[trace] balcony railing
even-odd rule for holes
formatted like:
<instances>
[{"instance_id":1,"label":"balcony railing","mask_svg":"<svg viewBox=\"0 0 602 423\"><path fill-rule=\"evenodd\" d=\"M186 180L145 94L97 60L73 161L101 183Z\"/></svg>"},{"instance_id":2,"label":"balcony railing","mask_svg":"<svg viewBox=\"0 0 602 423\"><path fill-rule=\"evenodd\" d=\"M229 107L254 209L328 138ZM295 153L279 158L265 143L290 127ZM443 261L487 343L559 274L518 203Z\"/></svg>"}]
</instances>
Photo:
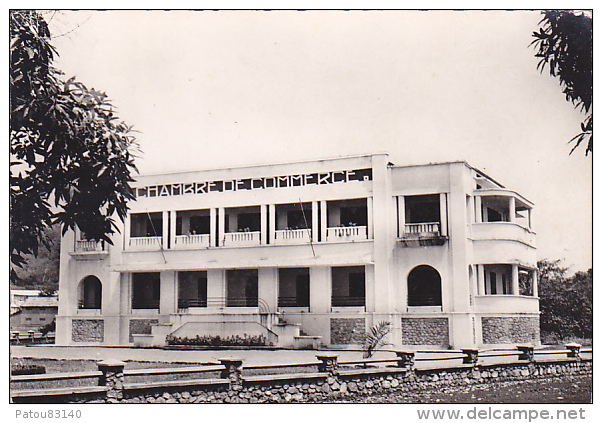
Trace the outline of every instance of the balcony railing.
<instances>
[{"instance_id":1,"label":"balcony railing","mask_svg":"<svg viewBox=\"0 0 602 423\"><path fill-rule=\"evenodd\" d=\"M367 240L367 226L349 226L347 227L341 227L327 228L327 242L347 242L359 240Z\"/></svg>"},{"instance_id":2,"label":"balcony railing","mask_svg":"<svg viewBox=\"0 0 602 423\"><path fill-rule=\"evenodd\" d=\"M439 222L426 222L424 223L405 223L405 229L404 234L418 234L416 235L425 234L440 234L440 226Z\"/></svg>"},{"instance_id":3,"label":"balcony railing","mask_svg":"<svg viewBox=\"0 0 602 423\"><path fill-rule=\"evenodd\" d=\"M174 248L177 249L184 249L207 248L210 246L210 234L192 234L188 235L175 235Z\"/></svg>"},{"instance_id":4,"label":"balcony railing","mask_svg":"<svg viewBox=\"0 0 602 423\"><path fill-rule=\"evenodd\" d=\"M206 299L200 298L202 299L179 299L178 302L178 308L181 309L186 309L192 307L207 307L207 299L205 298Z\"/></svg>"},{"instance_id":5,"label":"balcony railing","mask_svg":"<svg viewBox=\"0 0 602 423\"><path fill-rule=\"evenodd\" d=\"M105 251L105 242L101 240L100 241L92 240L76 240L76 252L100 252Z\"/></svg>"},{"instance_id":6,"label":"balcony railing","mask_svg":"<svg viewBox=\"0 0 602 423\"><path fill-rule=\"evenodd\" d=\"M244 232L224 233L224 239L223 246L235 246L260 245L260 231L248 231Z\"/></svg>"},{"instance_id":7,"label":"balcony railing","mask_svg":"<svg viewBox=\"0 0 602 423\"><path fill-rule=\"evenodd\" d=\"M226 307L258 307L259 303L258 297L226 297Z\"/></svg>"},{"instance_id":8,"label":"balcony railing","mask_svg":"<svg viewBox=\"0 0 602 423\"><path fill-rule=\"evenodd\" d=\"M408 306L412 307L416 306L420 307L421 306L441 306L442 304L441 296L434 294L408 294Z\"/></svg>"},{"instance_id":9,"label":"balcony railing","mask_svg":"<svg viewBox=\"0 0 602 423\"><path fill-rule=\"evenodd\" d=\"M331 296L332 306L336 307L357 306L365 306L365 297L359 297L339 296Z\"/></svg>"},{"instance_id":10,"label":"balcony railing","mask_svg":"<svg viewBox=\"0 0 602 423\"><path fill-rule=\"evenodd\" d=\"M275 230L275 244L297 244L310 243L312 234L311 229L287 229L283 230Z\"/></svg>"},{"instance_id":11,"label":"balcony railing","mask_svg":"<svg viewBox=\"0 0 602 423\"><path fill-rule=\"evenodd\" d=\"M152 237L131 237L129 240L129 247L133 249L140 250L153 250L160 249L162 244L162 236L154 236Z\"/></svg>"}]
</instances>

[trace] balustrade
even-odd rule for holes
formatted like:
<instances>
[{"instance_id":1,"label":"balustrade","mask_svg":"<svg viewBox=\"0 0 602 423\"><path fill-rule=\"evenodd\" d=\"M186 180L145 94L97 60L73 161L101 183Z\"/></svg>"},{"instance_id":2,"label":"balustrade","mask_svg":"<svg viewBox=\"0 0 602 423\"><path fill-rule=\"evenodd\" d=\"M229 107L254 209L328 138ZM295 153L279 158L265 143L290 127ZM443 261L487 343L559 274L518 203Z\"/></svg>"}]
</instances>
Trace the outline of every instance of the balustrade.
<instances>
[{"instance_id":1,"label":"balustrade","mask_svg":"<svg viewBox=\"0 0 602 423\"><path fill-rule=\"evenodd\" d=\"M343 227L327 228L327 242L343 242L348 241L363 240L367 239L367 226L348 226L347 227Z\"/></svg>"}]
</instances>

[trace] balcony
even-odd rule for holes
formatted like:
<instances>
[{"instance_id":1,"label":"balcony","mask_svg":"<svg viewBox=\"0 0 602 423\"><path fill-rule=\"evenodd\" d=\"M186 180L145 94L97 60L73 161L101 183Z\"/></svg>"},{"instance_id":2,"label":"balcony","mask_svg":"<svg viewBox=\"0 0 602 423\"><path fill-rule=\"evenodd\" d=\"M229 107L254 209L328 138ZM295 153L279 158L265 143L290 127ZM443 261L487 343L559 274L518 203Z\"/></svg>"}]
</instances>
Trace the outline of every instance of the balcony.
<instances>
[{"instance_id":1,"label":"balcony","mask_svg":"<svg viewBox=\"0 0 602 423\"><path fill-rule=\"evenodd\" d=\"M191 234L189 235L176 235L174 241L173 249L202 249L210 247L210 234Z\"/></svg>"},{"instance_id":2,"label":"balcony","mask_svg":"<svg viewBox=\"0 0 602 423\"><path fill-rule=\"evenodd\" d=\"M234 246L253 246L260 245L260 231L245 231L243 232L225 233L224 235L223 246L229 247Z\"/></svg>"},{"instance_id":3,"label":"balcony","mask_svg":"<svg viewBox=\"0 0 602 423\"><path fill-rule=\"evenodd\" d=\"M95 260L102 259L108 256L108 249L106 243L102 240L98 241L94 240L75 240L75 246L74 251L69 254L77 260Z\"/></svg>"},{"instance_id":4,"label":"balcony","mask_svg":"<svg viewBox=\"0 0 602 423\"><path fill-rule=\"evenodd\" d=\"M512 241L516 241L531 247L535 248L535 233L527 228L516 223L506 222L495 222L473 223L472 228L472 239L475 241L487 241L491 240Z\"/></svg>"},{"instance_id":5,"label":"balcony","mask_svg":"<svg viewBox=\"0 0 602 423\"><path fill-rule=\"evenodd\" d=\"M441 235L441 224L438 222L425 222L421 223L406 223L404 226L404 231L400 240L402 246L407 247L424 246L443 245L447 239L447 237Z\"/></svg>"},{"instance_id":6,"label":"balcony","mask_svg":"<svg viewBox=\"0 0 602 423\"><path fill-rule=\"evenodd\" d=\"M479 295L475 297L475 312L480 313L530 313L539 314L539 298L530 296L516 295Z\"/></svg>"},{"instance_id":7,"label":"balcony","mask_svg":"<svg viewBox=\"0 0 602 423\"><path fill-rule=\"evenodd\" d=\"M343 227L327 228L327 233L326 242L350 242L366 240L368 239L367 232L367 226L346 226L348 227Z\"/></svg>"},{"instance_id":8,"label":"balcony","mask_svg":"<svg viewBox=\"0 0 602 423\"><path fill-rule=\"evenodd\" d=\"M282 230L276 230L275 235L274 244L284 245L289 244L299 244L310 243L312 234L311 229L286 229Z\"/></svg>"}]
</instances>

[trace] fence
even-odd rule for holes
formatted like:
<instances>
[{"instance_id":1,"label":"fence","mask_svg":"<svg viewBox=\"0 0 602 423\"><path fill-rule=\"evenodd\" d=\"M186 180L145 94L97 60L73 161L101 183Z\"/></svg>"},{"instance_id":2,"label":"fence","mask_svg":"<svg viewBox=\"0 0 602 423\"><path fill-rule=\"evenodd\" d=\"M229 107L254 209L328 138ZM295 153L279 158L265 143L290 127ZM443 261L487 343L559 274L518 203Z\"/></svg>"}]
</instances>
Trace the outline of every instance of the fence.
<instances>
[{"instance_id":1,"label":"fence","mask_svg":"<svg viewBox=\"0 0 602 423\"><path fill-rule=\"evenodd\" d=\"M330 352L317 352L315 362L243 366L243 361L236 358L225 358L202 366L158 369L124 369L125 363L118 361L104 361L97 363L98 371L79 373L65 373L19 376L11 377L11 400L16 403L208 403L218 402L237 403L320 402L336 398L371 395L375 393L404 392L437 387L441 385L480 383L495 383L499 381L542 378L565 374L591 374L592 359L582 357L582 353L591 353L591 349L581 349L579 345L569 343L566 350L550 351L534 350L533 346L518 346L516 350L486 350L468 349L457 351L419 351L419 358L413 351L395 351L395 357L383 359L367 359L339 362L337 354ZM97 380L97 385L36 388L19 388L14 385L47 382L89 381ZM514 358L518 361L506 363L487 363L491 358ZM153 376L173 377L177 379L149 381ZM441 365L446 361L462 359L462 364ZM416 367L417 362L421 363L421 368ZM538 361L538 356L547 358Z\"/></svg>"}]
</instances>

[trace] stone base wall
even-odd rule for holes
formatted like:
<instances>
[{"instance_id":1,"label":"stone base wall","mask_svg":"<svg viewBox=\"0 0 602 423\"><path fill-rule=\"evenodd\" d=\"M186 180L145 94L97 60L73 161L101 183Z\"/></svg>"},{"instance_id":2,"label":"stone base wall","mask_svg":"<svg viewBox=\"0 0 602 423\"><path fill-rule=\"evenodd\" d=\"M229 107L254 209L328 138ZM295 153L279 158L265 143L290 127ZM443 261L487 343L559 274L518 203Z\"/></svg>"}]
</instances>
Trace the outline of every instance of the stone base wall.
<instances>
[{"instance_id":1,"label":"stone base wall","mask_svg":"<svg viewBox=\"0 0 602 423\"><path fill-rule=\"evenodd\" d=\"M129 343L134 342L133 335L144 334L151 334L151 325L158 323L158 319L131 319L129 322Z\"/></svg>"},{"instance_id":2,"label":"stone base wall","mask_svg":"<svg viewBox=\"0 0 602 423\"><path fill-rule=\"evenodd\" d=\"M334 345L363 344L365 340L366 330L365 318L330 318L330 344Z\"/></svg>"},{"instance_id":3,"label":"stone base wall","mask_svg":"<svg viewBox=\"0 0 602 423\"><path fill-rule=\"evenodd\" d=\"M447 318L401 318L402 328L402 345L433 345L447 347L449 346L449 322Z\"/></svg>"},{"instance_id":4,"label":"stone base wall","mask_svg":"<svg viewBox=\"0 0 602 423\"><path fill-rule=\"evenodd\" d=\"M539 344L540 340L539 317L481 317L483 344L511 344L522 343Z\"/></svg>"},{"instance_id":5,"label":"stone base wall","mask_svg":"<svg viewBox=\"0 0 602 423\"><path fill-rule=\"evenodd\" d=\"M72 342L104 342L104 320L100 319L72 319Z\"/></svg>"}]
</instances>

